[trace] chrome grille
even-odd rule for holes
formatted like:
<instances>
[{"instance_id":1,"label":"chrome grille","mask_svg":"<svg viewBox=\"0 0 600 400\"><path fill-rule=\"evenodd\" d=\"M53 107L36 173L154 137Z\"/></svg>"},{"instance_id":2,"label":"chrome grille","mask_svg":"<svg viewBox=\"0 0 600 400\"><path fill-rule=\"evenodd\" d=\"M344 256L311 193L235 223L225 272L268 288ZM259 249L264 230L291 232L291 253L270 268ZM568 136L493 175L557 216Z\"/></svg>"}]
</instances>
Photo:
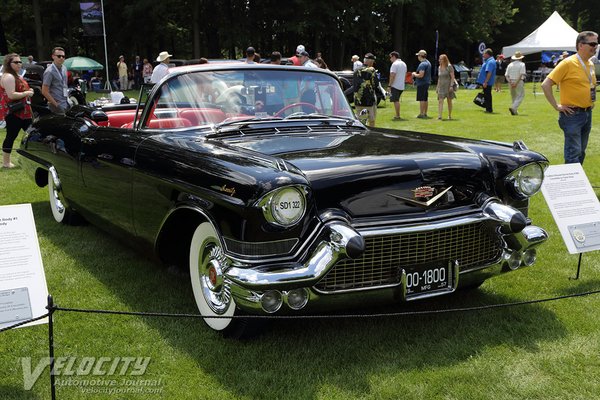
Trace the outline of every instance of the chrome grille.
<instances>
[{"instance_id":1,"label":"chrome grille","mask_svg":"<svg viewBox=\"0 0 600 400\"><path fill-rule=\"evenodd\" d=\"M477 222L472 224L456 226L442 229L421 232L365 237L366 250L361 258L354 260L344 260L336 264L316 285L316 289L325 292L364 289L396 284L400 282L400 267L412 268L438 261L444 262L457 260L461 268L469 268L479 265L485 265L497 260L501 253L501 244L499 239L483 227L483 223Z\"/></svg>"},{"instance_id":2,"label":"chrome grille","mask_svg":"<svg viewBox=\"0 0 600 400\"><path fill-rule=\"evenodd\" d=\"M286 239L277 241L261 242L245 242L239 241L229 238L224 238L225 244L228 251L240 255L250 257L257 257L281 255L289 253L297 243L299 239Z\"/></svg>"}]
</instances>

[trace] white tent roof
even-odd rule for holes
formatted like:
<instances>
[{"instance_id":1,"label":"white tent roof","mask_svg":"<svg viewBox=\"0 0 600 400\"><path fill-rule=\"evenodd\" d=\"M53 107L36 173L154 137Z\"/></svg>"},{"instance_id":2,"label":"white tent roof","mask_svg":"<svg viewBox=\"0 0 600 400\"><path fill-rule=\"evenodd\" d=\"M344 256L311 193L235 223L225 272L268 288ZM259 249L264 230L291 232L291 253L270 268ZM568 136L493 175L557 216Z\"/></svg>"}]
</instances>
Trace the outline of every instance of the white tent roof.
<instances>
[{"instance_id":1,"label":"white tent roof","mask_svg":"<svg viewBox=\"0 0 600 400\"><path fill-rule=\"evenodd\" d=\"M513 45L502 48L502 54L506 57L512 56L517 51L521 51L523 55L545 51L554 51L558 50L567 51L576 51L575 44L577 38L578 32L565 22L563 18L555 10L550 17L533 32L518 43Z\"/></svg>"}]
</instances>

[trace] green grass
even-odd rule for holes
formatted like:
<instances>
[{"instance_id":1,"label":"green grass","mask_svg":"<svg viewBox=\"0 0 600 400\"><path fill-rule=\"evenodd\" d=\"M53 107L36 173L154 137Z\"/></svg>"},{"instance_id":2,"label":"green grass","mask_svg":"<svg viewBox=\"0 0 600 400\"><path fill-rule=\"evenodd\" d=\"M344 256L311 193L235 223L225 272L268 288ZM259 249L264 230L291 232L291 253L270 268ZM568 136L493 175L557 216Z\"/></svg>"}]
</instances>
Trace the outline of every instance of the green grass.
<instances>
[{"instance_id":1,"label":"green grass","mask_svg":"<svg viewBox=\"0 0 600 400\"><path fill-rule=\"evenodd\" d=\"M58 399L149 399L589 399L600 398L600 295L479 312L376 319L338 320L278 320L259 339L243 342L226 340L209 330L201 320L82 314L59 312L55 315L55 356L106 357L152 357L144 379L161 379L161 394L86 395L77 387L58 387ZM46 189L37 188L21 169L0 170L0 204L32 203L49 289L59 306L123 310L197 313L187 279L173 275L93 226L68 227L55 225L48 206ZM419 113L414 90L402 95L402 121L392 121L392 104L378 109L377 126L510 142L522 138L530 148L544 153L554 165L562 162L562 134L557 124L557 116L540 93L535 98L529 85L518 117L508 113L510 95L505 91L494 94L495 114L487 115L471 102L476 91L459 90L452 121L422 120L414 118ZM600 289L599 252L584 254L581 280L568 280L576 272L577 256L569 255L540 193L532 201L531 218L552 235L539 252L538 262L532 267L489 280L478 290L411 305L416 308L463 307L535 299ZM47 357L47 329L45 325L0 333L0 399L50 399L47 371L29 393L23 390L23 376L19 357ZM600 181L599 123L596 115L585 169L593 185ZM431 102L429 115L437 117L437 102ZM390 307L385 310L407 309Z\"/></svg>"}]
</instances>

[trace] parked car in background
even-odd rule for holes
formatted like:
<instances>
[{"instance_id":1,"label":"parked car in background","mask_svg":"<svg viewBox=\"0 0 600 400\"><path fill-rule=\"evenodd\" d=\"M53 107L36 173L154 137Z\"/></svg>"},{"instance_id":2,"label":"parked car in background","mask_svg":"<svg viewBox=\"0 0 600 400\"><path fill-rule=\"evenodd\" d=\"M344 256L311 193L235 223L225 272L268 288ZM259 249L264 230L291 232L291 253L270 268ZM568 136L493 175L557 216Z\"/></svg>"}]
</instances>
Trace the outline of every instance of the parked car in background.
<instances>
[{"instance_id":1,"label":"parked car in background","mask_svg":"<svg viewBox=\"0 0 600 400\"><path fill-rule=\"evenodd\" d=\"M334 71L340 80L344 91L352 86L353 82L353 71L346 70L344 71ZM378 88L375 92L377 97L377 105L379 105L381 101L385 101L386 97L387 97L387 93L380 81ZM350 93L347 97L348 102L352 104L354 100L354 95ZM376 73L379 74L379 72Z\"/></svg>"},{"instance_id":2,"label":"parked car in background","mask_svg":"<svg viewBox=\"0 0 600 400\"><path fill-rule=\"evenodd\" d=\"M50 208L56 222L69 224L84 219L161 260L166 265L178 265L188 270L197 307L210 328L234 336L241 336L260 320L235 316L300 314L413 301L451 294L462 288L474 288L493 275L534 265L537 248L548 235L529 218L529 199L540 190L548 160L519 142L509 144L390 129L367 128L354 116L335 74L324 69L235 63L211 64L175 68L137 104L106 107L75 106L65 114L39 117L25 136L18 151L23 168L40 187L48 186Z\"/></svg>"}]
</instances>

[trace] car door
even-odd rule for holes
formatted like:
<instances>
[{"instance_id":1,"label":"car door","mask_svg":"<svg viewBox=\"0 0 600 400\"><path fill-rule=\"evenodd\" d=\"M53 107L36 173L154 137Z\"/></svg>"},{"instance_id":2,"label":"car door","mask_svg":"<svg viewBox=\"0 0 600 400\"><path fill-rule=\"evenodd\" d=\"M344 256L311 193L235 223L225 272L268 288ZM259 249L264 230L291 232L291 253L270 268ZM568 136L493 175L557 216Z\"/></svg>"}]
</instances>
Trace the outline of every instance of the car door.
<instances>
[{"instance_id":1,"label":"car door","mask_svg":"<svg viewBox=\"0 0 600 400\"><path fill-rule=\"evenodd\" d=\"M111 230L124 233L134 234L132 219L132 178L135 165L135 151L142 139L138 133L132 129L109 127L99 127L82 138L81 155L80 159L83 184L85 188L85 208L92 213L85 218L95 219L97 223Z\"/></svg>"}]
</instances>

